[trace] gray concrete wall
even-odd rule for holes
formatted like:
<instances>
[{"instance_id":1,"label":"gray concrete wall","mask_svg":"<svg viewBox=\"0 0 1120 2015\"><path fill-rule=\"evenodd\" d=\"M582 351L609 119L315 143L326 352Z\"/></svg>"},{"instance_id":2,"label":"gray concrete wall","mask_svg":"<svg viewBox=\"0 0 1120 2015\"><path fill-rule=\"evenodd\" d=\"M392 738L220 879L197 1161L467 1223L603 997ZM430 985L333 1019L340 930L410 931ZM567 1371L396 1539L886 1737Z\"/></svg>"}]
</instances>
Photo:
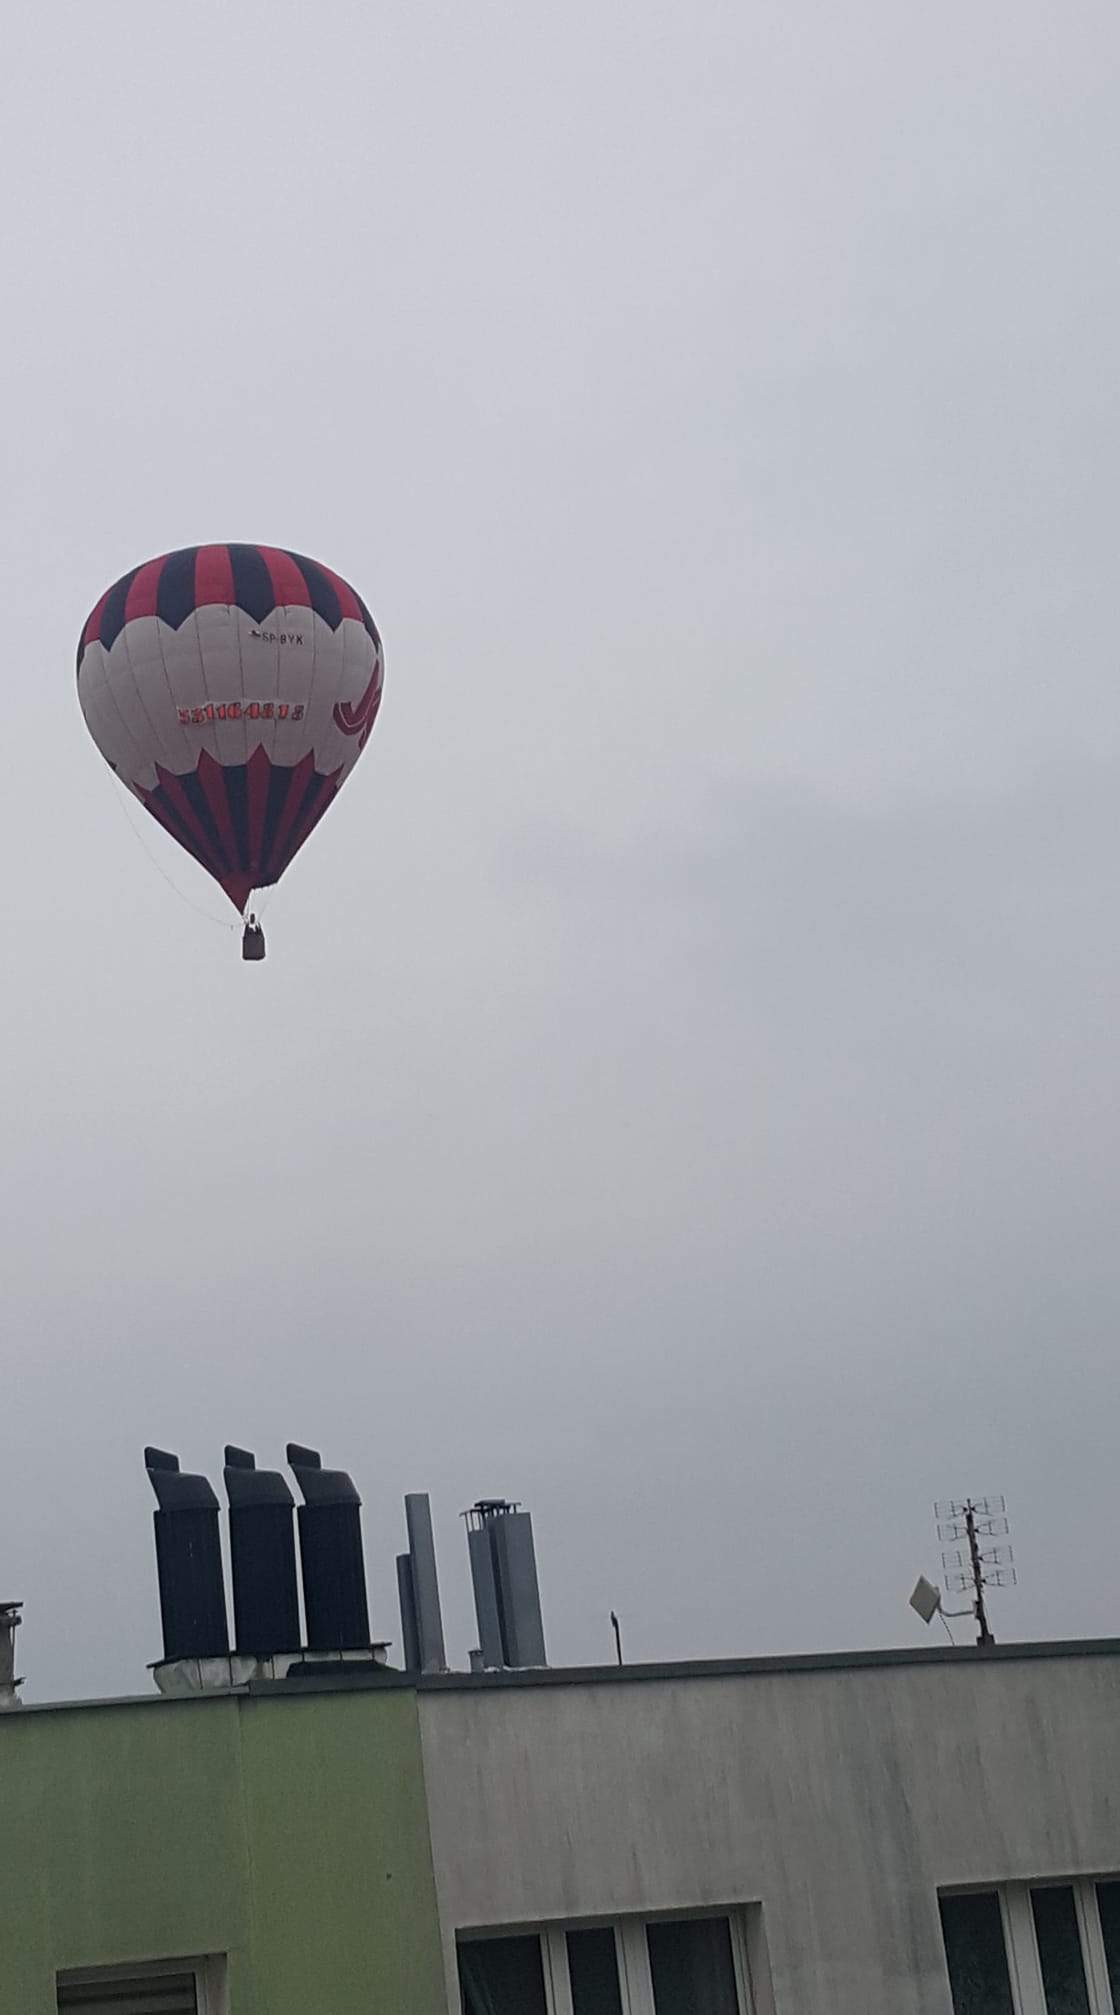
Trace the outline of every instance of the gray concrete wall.
<instances>
[{"instance_id":1,"label":"gray concrete wall","mask_svg":"<svg viewBox=\"0 0 1120 2015\"><path fill-rule=\"evenodd\" d=\"M1120 1648L1086 1655L977 1658L967 1652L918 1663L546 1684L444 1687L422 1692L419 1704L434 1861L452 2009L458 2011L454 1955L455 1930L760 1902L777 2015L951 2015L937 1909L938 1886L1120 1872Z\"/></svg>"}]
</instances>

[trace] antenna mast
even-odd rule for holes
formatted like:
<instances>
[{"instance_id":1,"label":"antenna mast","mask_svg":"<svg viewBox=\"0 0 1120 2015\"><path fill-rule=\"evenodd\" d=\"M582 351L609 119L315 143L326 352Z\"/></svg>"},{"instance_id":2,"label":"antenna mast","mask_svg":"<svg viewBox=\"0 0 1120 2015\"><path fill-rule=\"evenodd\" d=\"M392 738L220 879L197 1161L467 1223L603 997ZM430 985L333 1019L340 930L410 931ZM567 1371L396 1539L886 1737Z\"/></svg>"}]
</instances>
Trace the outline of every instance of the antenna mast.
<instances>
[{"instance_id":1,"label":"antenna mast","mask_svg":"<svg viewBox=\"0 0 1120 2015\"><path fill-rule=\"evenodd\" d=\"M979 1646L987 1646L995 1643L988 1620L985 1596L986 1588L1014 1586L1017 1581L1010 1544L981 1548L980 1539L1003 1537L1009 1530L1003 1495L964 1500L940 1500L934 1506L938 1536L942 1541L960 1540L967 1544L942 1554L947 1586L957 1592L971 1594Z\"/></svg>"}]
</instances>

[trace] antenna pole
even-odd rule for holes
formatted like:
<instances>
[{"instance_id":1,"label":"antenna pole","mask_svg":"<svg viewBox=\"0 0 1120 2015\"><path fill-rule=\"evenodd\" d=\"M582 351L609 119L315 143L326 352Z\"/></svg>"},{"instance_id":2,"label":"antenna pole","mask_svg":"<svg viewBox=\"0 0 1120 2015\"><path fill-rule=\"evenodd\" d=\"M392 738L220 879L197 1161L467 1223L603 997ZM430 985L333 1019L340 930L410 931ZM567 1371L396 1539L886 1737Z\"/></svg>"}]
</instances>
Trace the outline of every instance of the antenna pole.
<instances>
[{"instance_id":1,"label":"antenna pole","mask_svg":"<svg viewBox=\"0 0 1120 2015\"><path fill-rule=\"evenodd\" d=\"M971 1500L966 1504L965 1521L975 1596L975 1613L978 1631L978 1644L982 1646L993 1644L995 1640L989 1627L984 1596L985 1579L976 1529L976 1508Z\"/></svg>"},{"instance_id":2,"label":"antenna pole","mask_svg":"<svg viewBox=\"0 0 1120 2015\"><path fill-rule=\"evenodd\" d=\"M623 1656L621 1638L620 1623L617 1614L612 1610L609 1615L614 1634L616 1647L617 1663L621 1667L623 1663Z\"/></svg>"},{"instance_id":3,"label":"antenna pole","mask_svg":"<svg viewBox=\"0 0 1120 2015\"><path fill-rule=\"evenodd\" d=\"M987 1648L996 1642L988 1619L986 1590L991 1587L1008 1588L1017 1582L1010 1545L987 1546L982 1542L1008 1534L1005 1500L1000 1496L957 1501L942 1500L934 1507L939 1539L965 1541L965 1546L941 1556L949 1588L971 1597L971 1613L976 1621L978 1646Z\"/></svg>"}]
</instances>

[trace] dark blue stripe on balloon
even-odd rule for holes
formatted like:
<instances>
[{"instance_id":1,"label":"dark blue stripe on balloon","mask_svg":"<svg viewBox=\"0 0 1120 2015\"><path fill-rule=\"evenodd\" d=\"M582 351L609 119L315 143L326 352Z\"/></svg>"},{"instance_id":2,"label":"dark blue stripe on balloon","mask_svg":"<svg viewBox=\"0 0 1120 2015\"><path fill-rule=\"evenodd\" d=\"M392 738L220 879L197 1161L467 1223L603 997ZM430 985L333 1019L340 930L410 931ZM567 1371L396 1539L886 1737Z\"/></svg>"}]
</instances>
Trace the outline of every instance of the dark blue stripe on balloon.
<instances>
[{"instance_id":1,"label":"dark blue stripe on balloon","mask_svg":"<svg viewBox=\"0 0 1120 2015\"><path fill-rule=\"evenodd\" d=\"M289 841L292 835L298 835L305 819L314 807L326 784L326 779L320 772L314 771L308 780L298 811L289 830Z\"/></svg>"},{"instance_id":2,"label":"dark blue stripe on balloon","mask_svg":"<svg viewBox=\"0 0 1120 2015\"><path fill-rule=\"evenodd\" d=\"M148 794L147 804L158 803L165 818L169 820L174 830L174 835L189 853L209 872L214 873L215 864L205 853L195 835L191 832L178 809L172 802L166 791L161 786Z\"/></svg>"},{"instance_id":3,"label":"dark blue stripe on balloon","mask_svg":"<svg viewBox=\"0 0 1120 2015\"><path fill-rule=\"evenodd\" d=\"M226 873L239 864L228 860L227 851L223 843L204 791L196 772L191 771L180 775L179 782L206 836L215 860Z\"/></svg>"},{"instance_id":4,"label":"dark blue stripe on balloon","mask_svg":"<svg viewBox=\"0 0 1120 2015\"><path fill-rule=\"evenodd\" d=\"M232 570L235 604L253 620L260 622L274 609L276 601L267 564L257 549L251 545L231 544L228 548Z\"/></svg>"},{"instance_id":5,"label":"dark blue stripe on balloon","mask_svg":"<svg viewBox=\"0 0 1120 2015\"><path fill-rule=\"evenodd\" d=\"M321 570L316 563L296 553L288 553L290 557L299 568L307 585L312 610L326 622L333 631L338 629L341 619L341 614L338 596L333 584Z\"/></svg>"},{"instance_id":6,"label":"dark blue stripe on balloon","mask_svg":"<svg viewBox=\"0 0 1120 2015\"><path fill-rule=\"evenodd\" d=\"M292 769L285 766L272 765L270 773L261 849L260 886L266 886L272 865L272 854L277 830L287 799Z\"/></svg>"},{"instance_id":7,"label":"dark blue stripe on balloon","mask_svg":"<svg viewBox=\"0 0 1120 2015\"><path fill-rule=\"evenodd\" d=\"M129 589L140 568L135 568L117 581L108 594L102 611L98 634L99 640L105 649L109 650L124 626L124 612Z\"/></svg>"},{"instance_id":8,"label":"dark blue stripe on balloon","mask_svg":"<svg viewBox=\"0 0 1120 2015\"><path fill-rule=\"evenodd\" d=\"M197 547L175 551L167 557L159 575L156 603L156 615L174 629L178 628L195 610L195 566Z\"/></svg>"},{"instance_id":9,"label":"dark blue stripe on balloon","mask_svg":"<svg viewBox=\"0 0 1120 2015\"><path fill-rule=\"evenodd\" d=\"M380 639L370 612L361 597L354 589L355 595L362 613L364 628L380 650Z\"/></svg>"},{"instance_id":10,"label":"dark blue stripe on balloon","mask_svg":"<svg viewBox=\"0 0 1120 2015\"><path fill-rule=\"evenodd\" d=\"M231 823L239 857L236 865L242 873L252 873L249 857L249 837L247 771L246 766L242 765L223 766L222 771Z\"/></svg>"}]
</instances>

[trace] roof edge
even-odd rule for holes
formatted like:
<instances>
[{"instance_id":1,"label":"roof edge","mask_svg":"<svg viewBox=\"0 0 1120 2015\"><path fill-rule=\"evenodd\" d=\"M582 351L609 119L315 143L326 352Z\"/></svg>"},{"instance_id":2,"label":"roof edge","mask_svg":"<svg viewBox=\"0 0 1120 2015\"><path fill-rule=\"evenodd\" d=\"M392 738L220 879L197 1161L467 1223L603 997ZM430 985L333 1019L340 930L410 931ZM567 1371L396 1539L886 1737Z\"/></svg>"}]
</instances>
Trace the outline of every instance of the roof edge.
<instances>
[{"instance_id":1,"label":"roof edge","mask_svg":"<svg viewBox=\"0 0 1120 2015\"><path fill-rule=\"evenodd\" d=\"M420 1692L461 1691L510 1687L638 1683L685 1679L710 1679L790 1675L917 1666L969 1666L1069 1658L1120 1657L1120 1638L995 1643L991 1645L941 1645L795 1654L781 1654L699 1661L674 1661L492 1671L476 1674L455 1672L417 1675L415 1683Z\"/></svg>"},{"instance_id":2,"label":"roof edge","mask_svg":"<svg viewBox=\"0 0 1120 2015\"><path fill-rule=\"evenodd\" d=\"M541 1687L636 1684L694 1679L711 1680L932 1666L958 1668L1050 1660L1099 1658L1120 1660L1120 1637L954 1646L902 1647L720 1659L534 1668L495 1671L418 1674L383 1667L377 1674L340 1667L313 1679L255 1681L244 1687L222 1688L194 1695L165 1696L153 1691L149 1694L23 1703L17 1713L0 1716L0 1726L18 1726L35 1714L129 1707L187 1708L218 1700L255 1702L325 1694L414 1690L418 1693L474 1692Z\"/></svg>"}]
</instances>

